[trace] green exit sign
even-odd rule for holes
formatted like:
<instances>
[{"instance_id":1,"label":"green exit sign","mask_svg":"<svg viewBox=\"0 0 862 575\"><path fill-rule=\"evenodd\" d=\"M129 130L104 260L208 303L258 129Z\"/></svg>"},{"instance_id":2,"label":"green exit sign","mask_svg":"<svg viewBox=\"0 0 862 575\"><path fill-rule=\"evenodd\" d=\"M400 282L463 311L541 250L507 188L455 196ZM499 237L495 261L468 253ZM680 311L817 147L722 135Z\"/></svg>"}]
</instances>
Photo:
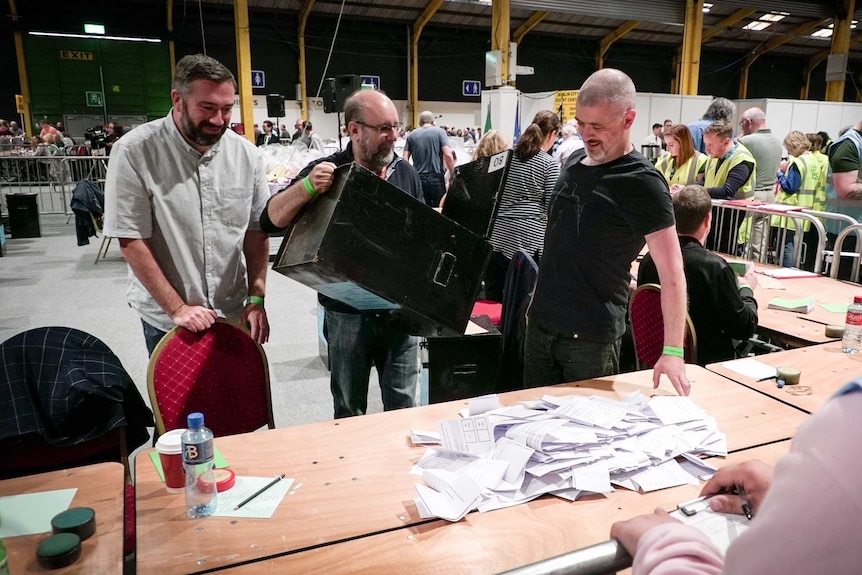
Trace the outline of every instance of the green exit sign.
<instances>
[{"instance_id":1,"label":"green exit sign","mask_svg":"<svg viewBox=\"0 0 862 575\"><path fill-rule=\"evenodd\" d=\"M103 107L103 96L102 92L96 91L87 91L86 94L87 107Z\"/></svg>"}]
</instances>

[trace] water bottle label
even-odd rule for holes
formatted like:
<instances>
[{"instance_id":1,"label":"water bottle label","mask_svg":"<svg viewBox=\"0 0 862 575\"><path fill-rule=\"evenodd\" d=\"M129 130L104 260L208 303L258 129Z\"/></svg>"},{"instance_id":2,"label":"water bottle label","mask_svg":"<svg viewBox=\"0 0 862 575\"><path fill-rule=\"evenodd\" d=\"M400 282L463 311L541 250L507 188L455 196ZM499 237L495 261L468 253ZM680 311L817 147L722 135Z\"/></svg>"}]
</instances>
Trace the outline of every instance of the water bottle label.
<instances>
[{"instance_id":1,"label":"water bottle label","mask_svg":"<svg viewBox=\"0 0 862 575\"><path fill-rule=\"evenodd\" d=\"M853 325L862 325L862 313L856 313L848 312L846 319L846 324Z\"/></svg>"},{"instance_id":2,"label":"water bottle label","mask_svg":"<svg viewBox=\"0 0 862 575\"><path fill-rule=\"evenodd\" d=\"M214 460L213 442L211 440L200 443L188 444L183 444L183 461L187 464L201 464Z\"/></svg>"}]
</instances>

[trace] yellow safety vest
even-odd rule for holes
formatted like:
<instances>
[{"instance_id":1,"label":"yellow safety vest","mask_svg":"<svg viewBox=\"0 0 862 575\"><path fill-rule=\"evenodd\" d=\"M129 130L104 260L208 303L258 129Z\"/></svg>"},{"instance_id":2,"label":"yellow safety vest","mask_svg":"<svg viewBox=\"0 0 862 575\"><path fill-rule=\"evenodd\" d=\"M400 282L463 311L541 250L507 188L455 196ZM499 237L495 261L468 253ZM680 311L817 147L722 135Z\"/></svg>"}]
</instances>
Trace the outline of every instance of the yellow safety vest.
<instances>
[{"instance_id":1,"label":"yellow safety vest","mask_svg":"<svg viewBox=\"0 0 862 575\"><path fill-rule=\"evenodd\" d=\"M748 162L752 164L752 170L749 178L737 191L733 199L741 199L750 200L754 198L753 189L753 184L756 171L756 161L747 148L741 144L736 144L736 148L732 151L731 156L718 166L719 159L711 157L709 157L706 169L706 173L704 186L707 188L723 186L727 179L730 170L743 162Z\"/></svg>"},{"instance_id":2,"label":"yellow safety vest","mask_svg":"<svg viewBox=\"0 0 862 575\"><path fill-rule=\"evenodd\" d=\"M695 155L680 167L675 168L675 158L669 154L664 155L656 162L656 168L662 173L669 185L676 184L687 185L697 183L697 176L701 172L709 157L701 152L695 151Z\"/></svg>"},{"instance_id":3,"label":"yellow safety vest","mask_svg":"<svg viewBox=\"0 0 862 575\"><path fill-rule=\"evenodd\" d=\"M791 159L785 170L789 170L795 164L801 176L801 182L799 190L793 194L789 194L780 188L776 196L776 202L811 209L815 202L815 195L821 179L821 167L811 154L805 154ZM776 216L772 216L770 224L774 227L784 227L789 230L795 230L795 221L791 218ZM810 221L803 221L803 231L809 231Z\"/></svg>"},{"instance_id":4,"label":"yellow safety vest","mask_svg":"<svg viewBox=\"0 0 862 575\"><path fill-rule=\"evenodd\" d=\"M814 196L814 203L812 209L820 211L825 211L826 197L827 174L829 166L828 156L819 151L815 151L811 153L811 158L818 163L820 172L817 187Z\"/></svg>"}]
</instances>

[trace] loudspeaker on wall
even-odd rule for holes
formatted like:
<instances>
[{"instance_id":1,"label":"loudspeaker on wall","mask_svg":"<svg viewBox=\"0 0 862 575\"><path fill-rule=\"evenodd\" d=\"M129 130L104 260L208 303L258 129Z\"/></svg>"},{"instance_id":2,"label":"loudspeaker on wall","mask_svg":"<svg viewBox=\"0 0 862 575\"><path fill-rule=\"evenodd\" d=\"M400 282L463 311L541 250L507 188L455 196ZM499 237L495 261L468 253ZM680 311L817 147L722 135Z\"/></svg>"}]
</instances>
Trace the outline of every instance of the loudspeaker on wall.
<instances>
[{"instance_id":1,"label":"loudspeaker on wall","mask_svg":"<svg viewBox=\"0 0 862 575\"><path fill-rule=\"evenodd\" d=\"M267 108L267 116L280 118L285 116L284 96L277 94L270 94L266 96Z\"/></svg>"}]
</instances>

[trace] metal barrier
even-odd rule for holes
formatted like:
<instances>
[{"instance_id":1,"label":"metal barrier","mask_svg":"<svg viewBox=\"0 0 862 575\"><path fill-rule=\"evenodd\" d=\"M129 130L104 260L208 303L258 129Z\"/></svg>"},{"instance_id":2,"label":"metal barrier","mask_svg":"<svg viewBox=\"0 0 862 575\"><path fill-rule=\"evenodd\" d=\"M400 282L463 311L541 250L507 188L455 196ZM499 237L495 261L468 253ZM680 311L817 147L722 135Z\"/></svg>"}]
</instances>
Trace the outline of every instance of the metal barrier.
<instances>
[{"instance_id":1,"label":"metal barrier","mask_svg":"<svg viewBox=\"0 0 862 575\"><path fill-rule=\"evenodd\" d=\"M102 184L106 175L108 158L104 156L44 156L10 155L0 157L0 198L2 198L2 210L6 212L5 199L7 194L38 193L39 212L43 214L71 214L69 203L76 183L80 180L89 180Z\"/></svg>"},{"instance_id":2,"label":"metal barrier","mask_svg":"<svg viewBox=\"0 0 862 575\"><path fill-rule=\"evenodd\" d=\"M823 214L827 217L839 215L822 212L811 213L807 210L796 210L787 212L765 209L756 205L748 206L721 200L713 200L713 224L707 248L716 251L733 254L748 259L755 259L765 263L772 263L787 267L800 267L804 254L804 245L801 233L796 235L798 240L794 241L791 261L784 262L784 248L787 241L787 227L773 227L771 223L772 215L793 220L796 230L802 230L802 222L808 221L817 233L816 257L814 263L814 273L820 273L826 256L827 236L819 214ZM763 238L759 246L755 246L750 241L743 244L739 242L740 228L744 226L750 230L754 228L758 219L763 220ZM759 257L754 257L754 252L759 247ZM843 217L834 219L843 221Z\"/></svg>"},{"instance_id":3,"label":"metal barrier","mask_svg":"<svg viewBox=\"0 0 862 575\"><path fill-rule=\"evenodd\" d=\"M853 257L854 263L851 275L851 281L858 283L860 263L860 256L862 256L862 224L856 223L845 228L838 235L834 245L835 251L839 252L839 263L841 257ZM853 232L857 234L856 252L843 252L843 244L846 238ZM840 266L836 264L831 267L830 278L837 278L838 272Z\"/></svg>"},{"instance_id":4,"label":"metal barrier","mask_svg":"<svg viewBox=\"0 0 862 575\"><path fill-rule=\"evenodd\" d=\"M609 575L632 566L633 559L616 538L608 541L524 566L499 574L501 575Z\"/></svg>"}]
</instances>

